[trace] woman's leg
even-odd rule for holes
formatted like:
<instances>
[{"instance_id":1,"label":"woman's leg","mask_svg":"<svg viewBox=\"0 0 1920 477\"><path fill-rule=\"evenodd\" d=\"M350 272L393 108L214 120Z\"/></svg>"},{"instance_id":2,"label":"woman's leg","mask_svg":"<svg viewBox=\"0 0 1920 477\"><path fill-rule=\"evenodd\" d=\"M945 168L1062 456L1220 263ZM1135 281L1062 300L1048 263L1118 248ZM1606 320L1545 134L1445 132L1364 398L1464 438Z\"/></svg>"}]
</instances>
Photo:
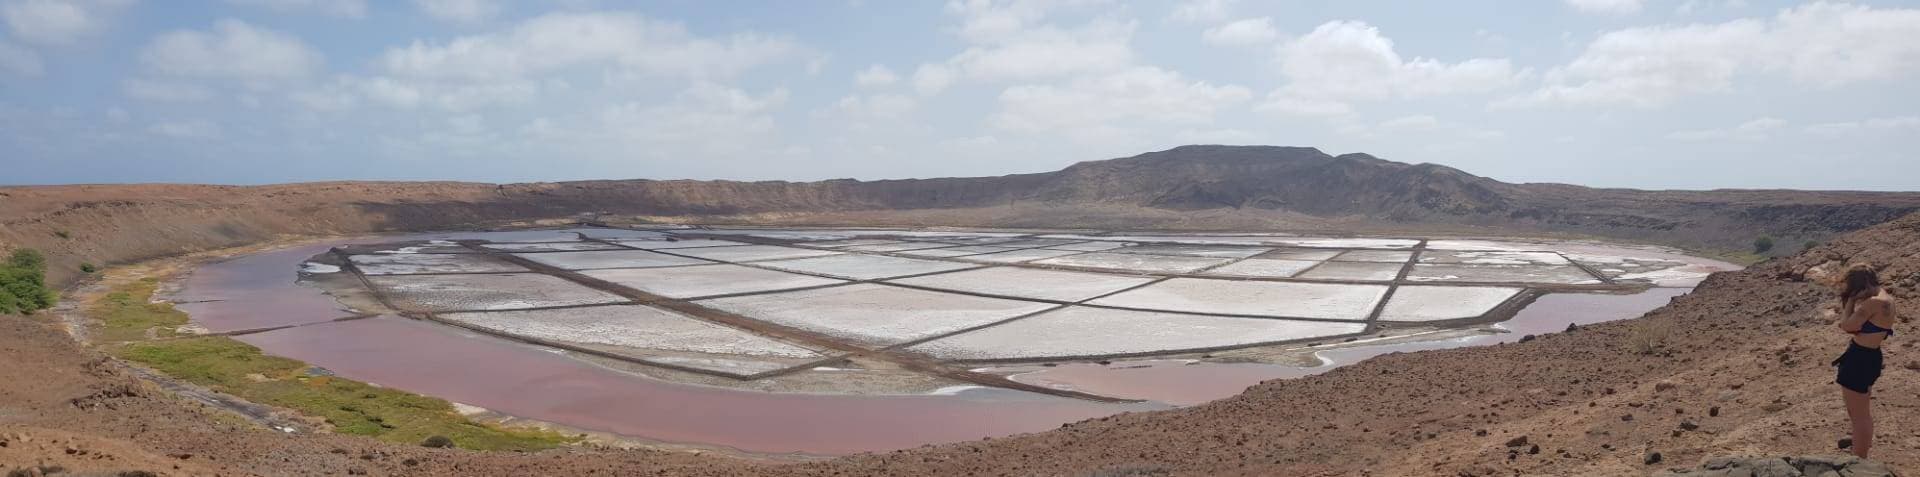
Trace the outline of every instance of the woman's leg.
<instances>
[{"instance_id":1,"label":"woman's leg","mask_svg":"<svg viewBox=\"0 0 1920 477\"><path fill-rule=\"evenodd\" d=\"M1854 455L1863 458L1867 458L1872 446L1873 432L1873 426L1871 412L1871 395L1842 388L1844 403L1852 424L1852 450Z\"/></svg>"}]
</instances>

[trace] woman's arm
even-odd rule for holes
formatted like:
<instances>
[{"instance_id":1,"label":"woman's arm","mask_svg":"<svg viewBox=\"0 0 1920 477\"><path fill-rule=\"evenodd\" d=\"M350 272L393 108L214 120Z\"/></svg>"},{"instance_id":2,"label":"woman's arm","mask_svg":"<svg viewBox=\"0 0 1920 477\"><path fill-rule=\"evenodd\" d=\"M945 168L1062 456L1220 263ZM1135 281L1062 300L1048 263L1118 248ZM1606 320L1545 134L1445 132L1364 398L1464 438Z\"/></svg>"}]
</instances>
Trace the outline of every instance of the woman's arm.
<instances>
[{"instance_id":1,"label":"woman's arm","mask_svg":"<svg viewBox=\"0 0 1920 477\"><path fill-rule=\"evenodd\" d=\"M1855 305L1852 313L1847 313L1838 321L1836 325L1841 331L1851 334L1858 332L1871 315L1867 310L1872 307L1866 305L1871 301L1867 301ZM1841 312L1845 311L1844 304Z\"/></svg>"}]
</instances>

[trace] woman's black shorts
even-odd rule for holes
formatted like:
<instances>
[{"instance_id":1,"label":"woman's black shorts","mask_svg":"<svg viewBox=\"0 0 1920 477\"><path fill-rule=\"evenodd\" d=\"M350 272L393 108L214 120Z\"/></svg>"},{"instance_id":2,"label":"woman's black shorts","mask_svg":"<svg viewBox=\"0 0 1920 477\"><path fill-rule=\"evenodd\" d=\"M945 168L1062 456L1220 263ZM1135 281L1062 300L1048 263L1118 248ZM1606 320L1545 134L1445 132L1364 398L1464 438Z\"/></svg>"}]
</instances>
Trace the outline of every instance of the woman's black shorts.
<instances>
[{"instance_id":1,"label":"woman's black shorts","mask_svg":"<svg viewBox=\"0 0 1920 477\"><path fill-rule=\"evenodd\" d=\"M1846 389L1865 394L1870 393L1870 389L1881 375L1883 364L1883 355L1881 349L1869 348L1851 342L1848 348L1833 364L1838 367L1836 383Z\"/></svg>"}]
</instances>

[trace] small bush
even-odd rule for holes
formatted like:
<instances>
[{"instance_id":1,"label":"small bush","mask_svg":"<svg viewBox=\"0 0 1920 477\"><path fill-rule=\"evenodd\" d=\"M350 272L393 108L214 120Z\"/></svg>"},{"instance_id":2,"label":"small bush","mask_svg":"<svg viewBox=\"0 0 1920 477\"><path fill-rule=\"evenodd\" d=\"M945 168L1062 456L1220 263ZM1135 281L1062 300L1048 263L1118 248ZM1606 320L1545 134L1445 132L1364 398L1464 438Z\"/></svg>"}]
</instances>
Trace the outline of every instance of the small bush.
<instances>
[{"instance_id":1,"label":"small bush","mask_svg":"<svg viewBox=\"0 0 1920 477\"><path fill-rule=\"evenodd\" d=\"M61 230L63 231L58 231L54 232L54 235L62 239L71 239L71 234L67 231Z\"/></svg>"},{"instance_id":2,"label":"small bush","mask_svg":"<svg viewBox=\"0 0 1920 477\"><path fill-rule=\"evenodd\" d=\"M1774 239L1769 236L1760 236L1754 240L1754 253L1759 254L1763 254L1768 252L1774 248Z\"/></svg>"},{"instance_id":3,"label":"small bush","mask_svg":"<svg viewBox=\"0 0 1920 477\"><path fill-rule=\"evenodd\" d=\"M1648 355L1654 354L1661 349L1666 339L1671 333L1671 322L1656 320L1639 320L1626 338L1630 350L1637 354Z\"/></svg>"},{"instance_id":4,"label":"small bush","mask_svg":"<svg viewBox=\"0 0 1920 477\"><path fill-rule=\"evenodd\" d=\"M1803 250L1809 250L1817 247L1821 245L1821 242L1814 240L1807 240L1803 245Z\"/></svg>"},{"instance_id":5,"label":"small bush","mask_svg":"<svg viewBox=\"0 0 1920 477\"><path fill-rule=\"evenodd\" d=\"M18 249L11 254L5 263L0 263L0 313L27 313L51 307L57 300L57 294L52 290L48 289L45 283L45 258L37 251L30 249Z\"/></svg>"},{"instance_id":6,"label":"small bush","mask_svg":"<svg viewBox=\"0 0 1920 477\"><path fill-rule=\"evenodd\" d=\"M89 274L97 272L97 267L90 263L82 263L79 268L83 273L87 273Z\"/></svg>"}]
</instances>

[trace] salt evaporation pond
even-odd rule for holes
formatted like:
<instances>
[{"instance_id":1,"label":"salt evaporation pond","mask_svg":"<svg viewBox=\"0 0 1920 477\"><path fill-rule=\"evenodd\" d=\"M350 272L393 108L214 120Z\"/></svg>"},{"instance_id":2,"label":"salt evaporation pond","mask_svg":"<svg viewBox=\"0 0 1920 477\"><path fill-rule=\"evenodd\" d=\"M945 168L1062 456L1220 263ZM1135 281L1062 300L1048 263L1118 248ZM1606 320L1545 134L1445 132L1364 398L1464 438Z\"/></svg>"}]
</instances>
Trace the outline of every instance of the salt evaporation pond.
<instances>
[{"instance_id":1,"label":"salt evaporation pond","mask_svg":"<svg viewBox=\"0 0 1920 477\"><path fill-rule=\"evenodd\" d=\"M254 254L198 267L170 296L201 326L214 331L264 330L237 337L276 355L293 357L346 377L427 394L517 417L655 441L769 453L837 454L885 450L1050 429L1080 419L1218 400L1262 380L1304 376L1382 353L1496 343L1581 323L1634 317L1686 291L1708 272L1736 267L1656 247L1492 239L1323 238L1276 234L1054 234L1005 231L842 229L577 229L369 237ZM871 385L909 373L835 362L851 352L1009 377L1011 383L1147 402L1103 402L927 378L894 388ZM1261 352L1312 356L1311 365L1210 362L1211 352ZM1367 344L1389 323L1396 334L1439 337ZM392 309L361 299L352 309L327 295L381 297ZM841 390L817 383L840 378L869 384ZM301 272L329 289L303 286L294 279ZM307 261L315 256L342 258L325 264Z\"/></svg>"}]
</instances>

